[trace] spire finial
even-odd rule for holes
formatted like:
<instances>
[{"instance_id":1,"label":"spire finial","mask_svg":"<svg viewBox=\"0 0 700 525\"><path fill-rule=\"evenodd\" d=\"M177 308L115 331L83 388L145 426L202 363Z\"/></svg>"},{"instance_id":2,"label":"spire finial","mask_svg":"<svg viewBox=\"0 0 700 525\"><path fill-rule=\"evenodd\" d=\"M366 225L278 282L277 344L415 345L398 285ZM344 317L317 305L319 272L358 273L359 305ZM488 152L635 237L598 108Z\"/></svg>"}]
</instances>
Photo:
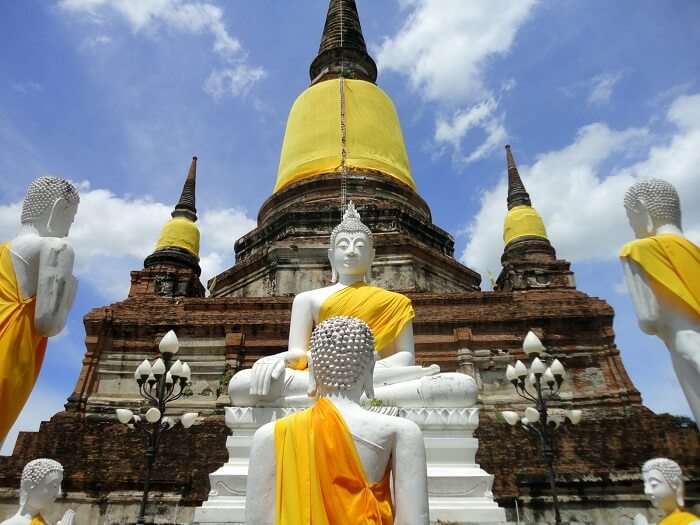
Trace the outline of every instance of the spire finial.
<instances>
[{"instance_id":1,"label":"spire finial","mask_svg":"<svg viewBox=\"0 0 700 525\"><path fill-rule=\"evenodd\" d=\"M529 196L520 177L514 158L512 154L510 145L505 145L507 161L508 177L508 189L507 206L509 210L517 206L525 205L527 206L531 206L531 201Z\"/></svg>"},{"instance_id":2,"label":"spire finial","mask_svg":"<svg viewBox=\"0 0 700 525\"><path fill-rule=\"evenodd\" d=\"M368 54L360 23L359 17L355 0L330 0L329 6L318 55L311 64L310 71L311 84L324 80L339 77L360 79L375 83L377 78L377 67L372 57Z\"/></svg>"},{"instance_id":3,"label":"spire finial","mask_svg":"<svg viewBox=\"0 0 700 525\"><path fill-rule=\"evenodd\" d=\"M193 156L187 177L184 184L180 199L174 210L171 214L172 218L179 217L184 217L194 222L197 221L195 202L196 178L197 157Z\"/></svg>"}]
</instances>

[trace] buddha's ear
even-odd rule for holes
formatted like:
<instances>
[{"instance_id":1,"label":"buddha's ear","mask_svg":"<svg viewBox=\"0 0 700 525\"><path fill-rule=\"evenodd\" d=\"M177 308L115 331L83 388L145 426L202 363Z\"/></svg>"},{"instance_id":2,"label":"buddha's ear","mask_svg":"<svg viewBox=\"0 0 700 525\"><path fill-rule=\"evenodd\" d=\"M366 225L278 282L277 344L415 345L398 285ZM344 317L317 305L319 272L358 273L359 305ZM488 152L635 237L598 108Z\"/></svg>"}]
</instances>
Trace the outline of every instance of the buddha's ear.
<instances>
[{"instance_id":1,"label":"buddha's ear","mask_svg":"<svg viewBox=\"0 0 700 525\"><path fill-rule=\"evenodd\" d=\"M374 399L375 395L373 381L373 376L375 360L373 356L371 361L364 373L363 382L363 390L365 394L368 399Z\"/></svg>"},{"instance_id":2,"label":"buddha's ear","mask_svg":"<svg viewBox=\"0 0 700 525\"><path fill-rule=\"evenodd\" d=\"M308 378L307 395L312 398L316 398L318 394L318 390L313 367L313 359L311 353L307 353L308 373Z\"/></svg>"},{"instance_id":3,"label":"buddha's ear","mask_svg":"<svg viewBox=\"0 0 700 525\"><path fill-rule=\"evenodd\" d=\"M652 219L651 215L649 212L648 206L644 198L639 198L640 208L639 211L645 224L645 228L649 235L655 235L655 226Z\"/></svg>"},{"instance_id":4,"label":"buddha's ear","mask_svg":"<svg viewBox=\"0 0 700 525\"><path fill-rule=\"evenodd\" d=\"M68 201L62 197L58 197L52 205L46 225L46 229L48 233L53 233L55 230L53 226L53 222L55 221L56 211L61 207L65 207Z\"/></svg>"},{"instance_id":5,"label":"buddha's ear","mask_svg":"<svg viewBox=\"0 0 700 525\"><path fill-rule=\"evenodd\" d=\"M333 258L333 249L329 247L328 252L328 257L332 272L331 282L335 284L338 280L338 275L334 265Z\"/></svg>"}]
</instances>

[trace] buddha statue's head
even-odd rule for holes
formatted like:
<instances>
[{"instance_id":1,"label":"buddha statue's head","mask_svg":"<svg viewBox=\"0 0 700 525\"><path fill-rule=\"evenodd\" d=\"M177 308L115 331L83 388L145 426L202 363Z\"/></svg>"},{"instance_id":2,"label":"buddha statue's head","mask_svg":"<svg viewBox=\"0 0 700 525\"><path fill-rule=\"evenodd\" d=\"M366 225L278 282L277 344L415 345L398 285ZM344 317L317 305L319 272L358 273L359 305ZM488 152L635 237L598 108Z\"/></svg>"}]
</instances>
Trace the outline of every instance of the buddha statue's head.
<instances>
[{"instance_id":1,"label":"buddha statue's head","mask_svg":"<svg viewBox=\"0 0 700 525\"><path fill-rule=\"evenodd\" d=\"M624 198L624 204L629 222L637 238L644 238L655 234L661 226L671 225L682 231L680 202L678 194L673 185L663 180L657 179L648 179L633 184L627 191Z\"/></svg>"},{"instance_id":2,"label":"buddha statue's head","mask_svg":"<svg viewBox=\"0 0 700 525\"><path fill-rule=\"evenodd\" d=\"M364 392L369 399L374 397L373 383L374 355L374 337L368 325L358 318L337 315L322 322L313 331L310 342L309 360L310 378L310 395L322 395L338 392L352 391L359 396Z\"/></svg>"},{"instance_id":3,"label":"buddha statue's head","mask_svg":"<svg viewBox=\"0 0 700 525\"><path fill-rule=\"evenodd\" d=\"M68 181L59 177L42 176L33 181L30 185L23 203L21 219L22 224L33 227L41 237L66 237L69 232L77 211L79 200L78 189Z\"/></svg>"},{"instance_id":4,"label":"buddha statue's head","mask_svg":"<svg viewBox=\"0 0 700 525\"><path fill-rule=\"evenodd\" d=\"M47 510L61 494L61 484L63 477L63 466L58 462L51 459L42 458L31 461L25 465L21 476L20 493L20 506L33 516Z\"/></svg>"},{"instance_id":5,"label":"buddha statue's head","mask_svg":"<svg viewBox=\"0 0 700 525\"><path fill-rule=\"evenodd\" d=\"M337 282L339 276L346 276L358 280L365 280L375 256L372 234L370 230L361 220L352 200L348 205L341 221L333 230L330 237L330 246L328 250L328 255L333 273L332 281Z\"/></svg>"},{"instance_id":6,"label":"buddha statue's head","mask_svg":"<svg viewBox=\"0 0 700 525\"><path fill-rule=\"evenodd\" d=\"M675 462L666 458L654 458L643 464L642 471L645 494L650 500L654 507L668 514L679 508L684 507L684 487L681 467Z\"/></svg>"}]
</instances>

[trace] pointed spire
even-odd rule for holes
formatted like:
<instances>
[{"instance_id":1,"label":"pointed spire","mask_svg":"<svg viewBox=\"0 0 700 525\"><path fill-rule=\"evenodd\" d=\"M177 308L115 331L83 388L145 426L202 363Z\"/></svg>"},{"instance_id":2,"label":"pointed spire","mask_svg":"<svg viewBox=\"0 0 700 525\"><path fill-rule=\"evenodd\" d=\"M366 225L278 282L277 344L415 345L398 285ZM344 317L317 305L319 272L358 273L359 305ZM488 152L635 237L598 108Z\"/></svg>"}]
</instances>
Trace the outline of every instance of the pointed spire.
<instances>
[{"instance_id":1,"label":"pointed spire","mask_svg":"<svg viewBox=\"0 0 700 525\"><path fill-rule=\"evenodd\" d=\"M195 201L197 156L193 156L187 177L184 184L180 199L174 210L171 214L172 218L181 217L185 217L196 223L197 219Z\"/></svg>"},{"instance_id":2,"label":"pointed spire","mask_svg":"<svg viewBox=\"0 0 700 525\"><path fill-rule=\"evenodd\" d=\"M517 206L525 205L527 206L531 206L531 201L529 196L520 177L515 161L512 154L510 145L505 146L506 151L508 175L508 189L507 206L509 210Z\"/></svg>"},{"instance_id":3,"label":"pointed spire","mask_svg":"<svg viewBox=\"0 0 700 525\"><path fill-rule=\"evenodd\" d=\"M330 0L329 6L318 55L311 64L310 75L312 84L325 80L339 77L360 79L376 83L377 75L376 63L368 53L362 31L355 0Z\"/></svg>"}]
</instances>

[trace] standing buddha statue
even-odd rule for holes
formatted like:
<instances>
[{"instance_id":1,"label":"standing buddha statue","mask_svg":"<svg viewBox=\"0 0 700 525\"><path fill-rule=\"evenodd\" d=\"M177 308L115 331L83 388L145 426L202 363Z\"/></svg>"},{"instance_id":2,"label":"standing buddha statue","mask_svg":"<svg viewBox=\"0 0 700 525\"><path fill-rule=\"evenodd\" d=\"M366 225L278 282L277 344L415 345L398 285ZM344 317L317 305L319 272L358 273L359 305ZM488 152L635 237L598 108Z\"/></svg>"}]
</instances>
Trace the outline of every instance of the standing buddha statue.
<instances>
[{"instance_id":1,"label":"standing buddha statue","mask_svg":"<svg viewBox=\"0 0 700 525\"><path fill-rule=\"evenodd\" d=\"M639 181L628 189L624 202L629 221L637 239L625 244L620 253L628 289L632 298L640 327L645 333L659 337L669 349L674 370L696 421L700 421L700 277L700 248L684 236L681 224L681 210L679 197L674 187L668 182L657 179Z\"/></svg>"},{"instance_id":2,"label":"standing buddha statue","mask_svg":"<svg viewBox=\"0 0 700 525\"><path fill-rule=\"evenodd\" d=\"M0 245L0 446L17 418L32 390L39 373L46 349L47 338L58 334L64 327L76 294L77 282L73 275L74 253L70 244L65 240L75 217L79 201L78 191L69 181L55 177L40 177L31 183L22 207L21 228L17 236L10 241Z\"/></svg>"}]
</instances>

